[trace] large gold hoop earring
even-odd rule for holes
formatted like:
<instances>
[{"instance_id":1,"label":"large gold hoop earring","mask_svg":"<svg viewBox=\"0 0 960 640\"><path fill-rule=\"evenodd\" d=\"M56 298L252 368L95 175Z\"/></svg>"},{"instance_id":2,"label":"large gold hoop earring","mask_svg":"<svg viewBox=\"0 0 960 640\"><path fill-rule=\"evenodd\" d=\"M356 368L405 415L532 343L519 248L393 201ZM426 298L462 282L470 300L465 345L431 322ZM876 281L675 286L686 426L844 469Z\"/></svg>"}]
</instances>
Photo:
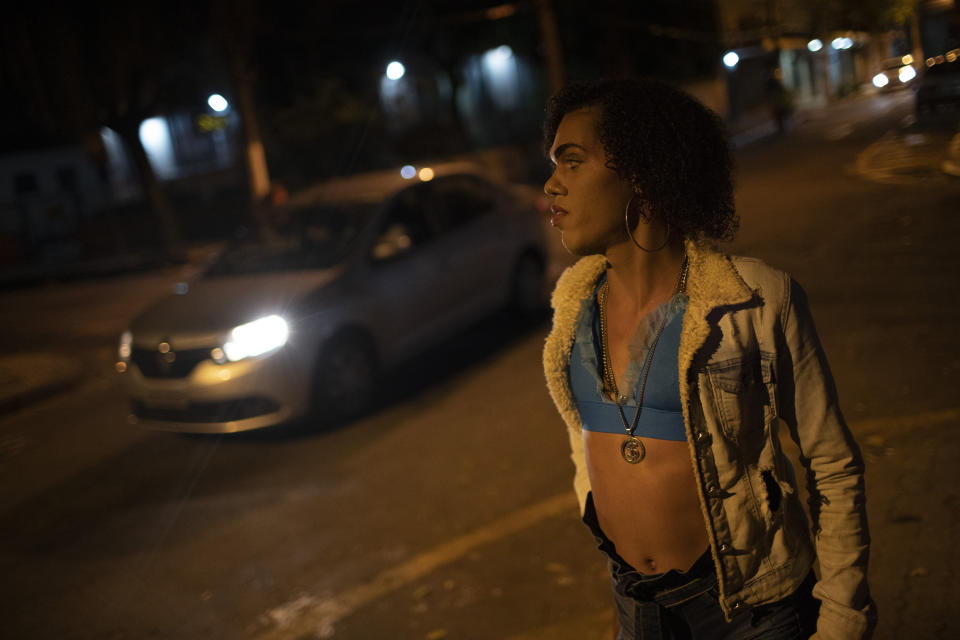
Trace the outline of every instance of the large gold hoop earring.
<instances>
[{"instance_id":1,"label":"large gold hoop earring","mask_svg":"<svg viewBox=\"0 0 960 640\"><path fill-rule=\"evenodd\" d=\"M654 249L649 249L639 244L634 237L629 220L629 216L630 206L636 194L633 194L626 205L624 217L626 230L628 235L634 244L640 249L648 253L653 253L661 250L666 246L669 241L670 233L671 229L669 223L666 223L666 232L663 244Z\"/></svg>"}]
</instances>

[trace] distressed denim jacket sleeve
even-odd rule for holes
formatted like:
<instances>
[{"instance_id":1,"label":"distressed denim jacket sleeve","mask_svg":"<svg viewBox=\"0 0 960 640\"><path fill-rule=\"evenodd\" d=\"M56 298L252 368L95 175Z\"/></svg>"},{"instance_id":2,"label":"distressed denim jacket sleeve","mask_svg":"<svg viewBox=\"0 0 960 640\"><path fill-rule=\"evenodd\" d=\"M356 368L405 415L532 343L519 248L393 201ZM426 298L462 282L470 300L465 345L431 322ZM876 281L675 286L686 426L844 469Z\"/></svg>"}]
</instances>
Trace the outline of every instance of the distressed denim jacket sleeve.
<instances>
[{"instance_id":1,"label":"distressed denim jacket sleeve","mask_svg":"<svg viewBox=\"0 0 960 640\"><path fill-rule=\"evenodd\" d=\"M786 349L779 349L781 378L779 387L782 416L801 452L801 461L807 471L810 511L817 555L820 566L820 579L814 587L814 594L822 603L815 638L822 640L869 638L876 623L876 612L867 584L869 537L866 512L863 457L842 416L833 379L816 332L805 294L797 282L785 275L787 291L780 319Z\"/></svg>"}]
</instances>

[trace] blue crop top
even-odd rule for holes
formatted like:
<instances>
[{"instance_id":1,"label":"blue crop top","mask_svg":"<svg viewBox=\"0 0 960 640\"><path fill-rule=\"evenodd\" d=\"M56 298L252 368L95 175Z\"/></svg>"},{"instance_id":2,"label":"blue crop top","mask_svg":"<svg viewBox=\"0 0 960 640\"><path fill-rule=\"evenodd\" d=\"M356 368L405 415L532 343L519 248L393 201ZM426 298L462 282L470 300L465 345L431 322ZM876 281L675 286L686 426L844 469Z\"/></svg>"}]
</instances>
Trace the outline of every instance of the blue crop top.
<instances>
[{"instance_id":1,"label":"blue crop top","mask_svg":"<svg viewBox=\"0 0 960 640\"><path fill-rule=\"evenodd\" d=\"M678 441L686 441L686 436L679 391L678 361L679 341L687 297L679 292L643 319L630 345L630 360L623 381L624 389L630 389L622 411L628 423L632 424L636 409L636 402L648 349L656 331L666 315L666 324L654 352L644 394L643 405L634 435L649 438ZM570 363L570 378L571 386L581 417L583 429L589 431L622 434L626 432L615 403L604 394L600 363L602 362L599 318L596 293L605 278L604 275L591 298L584 299L579 317Z\"/></svg>"}]
</instances>

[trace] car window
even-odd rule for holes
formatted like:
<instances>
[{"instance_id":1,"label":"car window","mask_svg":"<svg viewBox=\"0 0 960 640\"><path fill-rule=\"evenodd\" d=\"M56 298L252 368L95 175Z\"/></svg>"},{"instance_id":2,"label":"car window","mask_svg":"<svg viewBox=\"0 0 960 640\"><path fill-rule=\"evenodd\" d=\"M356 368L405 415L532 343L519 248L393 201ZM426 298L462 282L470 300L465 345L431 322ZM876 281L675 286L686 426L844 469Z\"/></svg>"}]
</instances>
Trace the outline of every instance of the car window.
<instances>
[{"instance_id":1,"label":"car window","mask_svg":"<svg viewBox=\"0 0 960 640\"><path fill-rule=\"evenodd\" d=\"M266 214L272 231L268 240L250 240L243 236L233 243L214 261L206 272L206 276L218 276L327 268L339 263L356 244L361 231L371 220L375 208L368 206L344 206L316 205L297 208L276 207Z\"/></svg>"},{"instance_id":2,"label":"car window","mask_svg":"<svg viewBox=\"0 0 960 640\"><path fill-rule=\"evenodd\" d=\"M498 194L497 188L487 181L476 176L463 175L447 177L436 181L435 187L438 205L437 212L437 223L441 232L448 232L463 226L495 208Z\"/></svg>"},{"instance_id":3,"label":"car window","mask_svg":"<svg viewBox=\"0 0 960 640\"><path fill-rule=\"evenodd\" d=\"M416 250L429 242L435 233L431 221L436 207L434 193L424 184L401 191L387 203L385 212L371 256L375 260L388 260Z\"/></svg>"}]
</instances>

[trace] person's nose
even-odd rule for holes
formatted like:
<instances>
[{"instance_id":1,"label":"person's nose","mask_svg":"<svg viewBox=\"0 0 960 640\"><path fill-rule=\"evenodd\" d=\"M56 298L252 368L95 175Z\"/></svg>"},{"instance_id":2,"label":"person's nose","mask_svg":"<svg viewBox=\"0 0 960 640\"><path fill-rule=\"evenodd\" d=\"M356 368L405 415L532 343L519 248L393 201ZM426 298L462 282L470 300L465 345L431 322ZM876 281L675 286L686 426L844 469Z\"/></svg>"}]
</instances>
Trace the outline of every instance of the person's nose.
<instances>
[{"instance_id":1,"label":"person's nose","mask_svg":"<svg viewBox=\"0 0 960 640\"><path fill-rule=\"evenodd\" d=\"M544 184L544 193L551 197L556 197L565 194L565 188L557 178L555 170Z\"/></svg>"}]
</instances>

